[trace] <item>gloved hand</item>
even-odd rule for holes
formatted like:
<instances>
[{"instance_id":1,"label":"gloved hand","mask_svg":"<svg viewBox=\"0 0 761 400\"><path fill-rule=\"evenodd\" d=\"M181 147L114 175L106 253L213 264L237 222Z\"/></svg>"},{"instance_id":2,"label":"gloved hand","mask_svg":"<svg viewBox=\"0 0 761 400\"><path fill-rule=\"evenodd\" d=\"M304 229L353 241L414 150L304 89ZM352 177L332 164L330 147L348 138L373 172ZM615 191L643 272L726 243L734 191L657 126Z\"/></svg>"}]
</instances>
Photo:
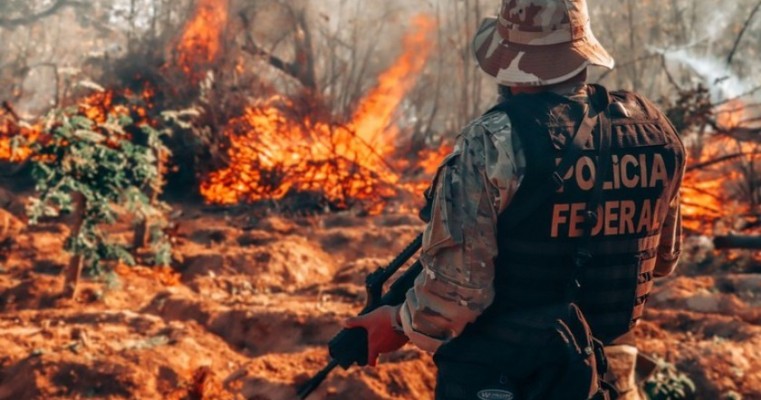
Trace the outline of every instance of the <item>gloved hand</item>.
<instances>
[{"instance_id":1,"label":"gloved hand","mask_svg":"<svg viewBox=\"0 0 761 400\"><path fill-rule=\"evenodd\" d=\"M393 328L399 325L399 307L386 306L382 306L371 312L363 315L347 319L344 323L345 328L363 328L367 331L368 337L368 365L373 366L377 365L377 359L380 354L394 351L405 345L409 339L402 333Z\"/></svg>"}]
</instances>

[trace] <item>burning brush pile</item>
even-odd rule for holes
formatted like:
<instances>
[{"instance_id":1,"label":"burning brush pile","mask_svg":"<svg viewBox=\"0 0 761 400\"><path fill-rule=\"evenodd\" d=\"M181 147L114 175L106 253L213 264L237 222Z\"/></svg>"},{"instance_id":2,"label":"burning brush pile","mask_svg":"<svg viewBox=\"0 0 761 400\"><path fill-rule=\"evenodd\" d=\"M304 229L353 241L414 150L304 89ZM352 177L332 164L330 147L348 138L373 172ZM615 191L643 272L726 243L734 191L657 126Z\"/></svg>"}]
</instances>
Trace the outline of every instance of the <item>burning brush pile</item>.
<instances>
[{"instance_id":1,"label":"burning brush pile","mask_svg":"<svg viewBox=\"0 0 761 400\"><path fill-rule=\"evenodd\" d=\"M376 82L356 104L348 117L336 115L318 92L306 88L293 95L271 93L225 111L243 110L237 115L218 116L220 110L204 98L214 83L214 73L225 60L225 28L230 18L229 11L223 2L199 1L196 10L168 51L171 60L157 69L134 72L123 83L101 88L89 84L94 93L73 100L78 114L98 123L104 123L109 115L129 116L136 128L147 124L158 129L174 129L198 132L191 140L175 139L173 151L182 154L188 141L200 141L210 148L193 153L196 182L206 203L224 206L297 199L299 208L317 210L355 210L374 215L389 207L400 208L419 199L440 161L451 149L444 146L433 151L410 144L411 131L397 121L407 94L415 86L434 47L430 36L437 25L430 17L417 16L403 39L401 53L379 77ZM0 160L22 161L31 156L29 148L14 146L16 136L23 136L27 144L44 137L44 123L24 124L8 104L0 113ZM182 128L165 124L166 110L186 109L195 119ZM175 170L188 168L189 160L175 157ZM236 69L243 68L237 60ZM209 130L214 139L209 140Z\"/></svg>"},{"instance_id":2,"label":"burning brush pile","mask_svg":"<svg viewBox=\"0 0 761 400\"><path fill-rule=\"evenodd\" d=\"M710 249L734 249L728 253L729 265L734 261L758 266L758 255L748 251L761 249L761 187L759 159L761 155L761 123L753 115L757 107L739 99L732 99L713 104L706 88L699 86L695 90L683 92L678 102L670 111L670 116L681 133L688 152L688 163L681 192L682 214L685 229L688 236L688 247L695 247L696 252L701 254L695 261L702 262Z\"/></svg>"},{"instance_id":3,"label":"burning brush pile","mask_svg":"<svg viewBox=\"0 0 761 400\"><path fill-rule=\"evenodd\" d=\"M307 113L319 99L294 100L277 95L246 108L244 115L231 120L225 130L225 136L230 138L229 167L212 173L201 189L204 198L213 203L228 204L266 200L277 200L294 193L317 193L331 209L345 209L363 203L370 214L380 212L385 206L387 200L399 197L403 193L421 193L425 186L425 180L406 180L403 171L410 169L404 150L398 147L401 132L396 122L397 111L422 70L431 51L431 45L428 36L435 24L430 20L421 16L414 21L413 31L405 37L403 53L388 70L379 77L378 83L358 104L351 118L343 122L329 115ZM422 162L413 166L430 176L446 149L437 152L423 151L415 157Z\"/></svg>"}]
</instances>

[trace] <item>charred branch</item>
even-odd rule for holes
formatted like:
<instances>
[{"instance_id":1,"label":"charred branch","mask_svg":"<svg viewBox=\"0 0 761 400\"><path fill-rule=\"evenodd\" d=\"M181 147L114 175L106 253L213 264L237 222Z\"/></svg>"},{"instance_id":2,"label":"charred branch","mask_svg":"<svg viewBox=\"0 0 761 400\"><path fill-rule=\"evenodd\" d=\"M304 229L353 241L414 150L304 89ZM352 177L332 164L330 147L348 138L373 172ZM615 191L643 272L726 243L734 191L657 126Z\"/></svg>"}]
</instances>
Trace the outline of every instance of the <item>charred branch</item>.
<instances>
[{"instance_id":1,"label":"charred branch","mask_svg":"<svg viewBox=\"0 0 761 400\"><path fill-rule=\"evenodd\" d=\"M734 249L757 250L761 250L761 236L736 236L733 235L729 236L718 236L714 238L714 245L716 249Z\"/></svg>"},{"instance_id":2,"label":"charred branch","mask_svg":"<svg viewBox=\"0 0 761 400\"><path fill-rule=\"evenodd\" d=\"M70 0L58 0L47 9L38 13L23 17L15 18L8 18L0 17L0 27L4 27L13 28L34 23L42 19L46 18L55 14L62 9L66 7L80 7L85 5L82 3Z\"/></svg>"},{"instance_id":3,"label":"charred branch","mask_svg":"<svg viewBox=\"0 0 761 400\"><path fill-rule=\"evenodd\" d=\"M757 12L761 9L761 2L759 2L754 8L745 22L734 43L733 47L728 56L727 61L727 65L731 65L734 57L741 42L745 34Z\"/></svg>"},{"instance_id":4,"label":"charred branch","mask_svg":"<svg viewBox=\"0 0 761 400\"><path fill-rule=\"evenodd\" d=\"M752 152L748 153L737 153L724 156L711 160L687 166L686 171L693 171L703 169L714 165L733 160L747 156L753 156L761 154L761 152Z\"/></svg>"},{"instance_id":5,"label":"charred branch","mask_svg":"<svg viewBox=\"0 0 761 400\"><path fill-rule=\"evenodd\" d=\"M242 49L253 56L264 58L271 66L291 77L295 79L306 88L313 90L317 89L314 65L314 56L311 47L311 35L306 26L306 20L302 14L299 19L297 15L296 50L295 62L288 62L266 50L257 43L252 36L251 21L244 11L240 11L239 16L245 30L245 43Z\"/></svg>"},{"instance_id":6,"label":"charred branch","mask_svg":"<svg viewBox=\"0 0 761 400\"><path fill-rule=\"evenodd\" d=\"M667 59L665 54L661 54L660 57L663 70L671 85L679 92L683 92L684 90L673 75L669 69L667 63Z\"/></svg>"},{"instance_id":7,"label":"charred branch","mask_svg":"<svg viewBox=\"0 0 761 400\"><path fill-rule=\"evenodd\" d=\"M761 128L753 128L745 126L738 126L730 128L723 127L718 124L716 120L711 119L707 121L707 124L717 132L721 132L730 137L741 142L761 142Z\"/></svg>"},{"instance_id":8,"label":"charred branch","mask_svg":"<svg viewBox=\"0 0 761 400\"><path fill-rule=\"evenodd\" d=\"M308 25L305 12L294 12L293 18L297 22L296 43L296 55L294 65L297 69L298 73L301 77L300 81L308 88L313 89L317 89L315 66L315 58L313 50L312 35L311 31Z\"/></svg>"},{"instance_id":9,"label":"charred branch","mask_svg":"<svg viewBox=\"0 0 761 400\"><path fill-rule=\"evenodd\" d=\"M682 200L682 205L693 207L704 210L705 211L714 215L722 215L721 211L715 208L706 205L700 204L693 202Z\"/></svg>"},{"instance_id":10,"label":"charred branch","mask_svg":"<svg viewBox=\"0 0 761 400\"><path fill-rule=\"evenodd\" d=\"M2 107L16 122L20 121L20 119L19 115L13 106L7 101L3 101L2 103Z\"/></svg>"}]
</instances>

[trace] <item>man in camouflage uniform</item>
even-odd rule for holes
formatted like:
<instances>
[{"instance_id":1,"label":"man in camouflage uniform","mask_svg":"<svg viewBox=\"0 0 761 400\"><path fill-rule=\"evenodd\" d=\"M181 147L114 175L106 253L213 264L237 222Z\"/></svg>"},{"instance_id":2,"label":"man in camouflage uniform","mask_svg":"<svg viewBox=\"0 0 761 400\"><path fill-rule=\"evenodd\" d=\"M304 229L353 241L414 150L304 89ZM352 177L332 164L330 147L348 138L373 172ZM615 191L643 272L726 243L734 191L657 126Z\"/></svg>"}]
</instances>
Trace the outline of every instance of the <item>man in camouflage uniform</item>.
<instances>
[{"instance_id":1,"label":"man in camouflage uniform","mask_svg":"<svg viewBox=\"0 0 761 400\"><path fill-rule=\"evenodd\" d=\"M499 370L499 380L519 382L532 379L511 363L528 370L548 360L522 355L495 339L510 329L495 322L501 315L563 301L563 284L574 277L565 272L576 249L583 243L585 218L589 217L589 261L583 263L580 294L575 299L591 325L593 334L604 342L609 365L606 379L618 389L623 399L640 399L635 382L635 363L637 352L631 331L641 315L653 279L673 272L681 248L681 224L678 193L684 166L684 149L668 119L644 98L627 92L608 93L604 88L586 84L587 68L592 65L612 69L615 63L593 35L585 0L504 0L498 17L485 20L474 39L475 55L482 69L497 80L504 103L467 126L458 138L455 150L442 164L428 194L432 203L421 256L424 269L400 307L385 307L347 322L347 326L368 329L371 366L380 353L396 350L409 340L422 349L433 353L438 371L436 399L514 398L505 391L484 392L493 370ZM602 156L601 127L550 199L535 208L522 206L542 179L540 171L549 172L559 163L577 128L597 108L601 115L606 107L612 140L608 155ZM603 157L611 160L601 191L605 200L593 216L582 212L596 184L595 169L602 169ZM517 217L515 208L531 213L519 226L507 229L507 221Z\"/></svg>"}]
</instances>

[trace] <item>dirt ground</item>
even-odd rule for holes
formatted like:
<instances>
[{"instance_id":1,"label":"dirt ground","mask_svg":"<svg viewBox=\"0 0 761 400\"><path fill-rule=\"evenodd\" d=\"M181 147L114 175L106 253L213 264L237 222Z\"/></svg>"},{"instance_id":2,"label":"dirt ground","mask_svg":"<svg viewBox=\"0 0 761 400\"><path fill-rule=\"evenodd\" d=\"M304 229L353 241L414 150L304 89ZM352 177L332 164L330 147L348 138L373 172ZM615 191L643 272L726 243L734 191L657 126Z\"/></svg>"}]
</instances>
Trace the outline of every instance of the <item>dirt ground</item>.
<instances>
[{"instance_id":1,"label":"dirt ground","mask_svg":"<svg viewBox=\"0 0 761 400\"><path fill-rule=\"evenodd\" d=\"M0 218L0 399L74 399L78 398L131 399L294 399L294 388L327 363L326 343L340 329L341 321L363 307L363 275L388 261L420 232L422 226L412 214L363 217L338 214L316 217L251 217L244 212L230 213L185 206L177 219L175 269L162 269L117 267L112 274L85 280L76 302L55 297L64 284L60 272L69 259L62 249L67 227L53 223L28 228L22 221L19 204L5 204ZM744 399L761 399L761 275L716 274L712 276L676 276L659 282L645 320L636 331L642 349L676 364L696 382L700 399L723 399L733 391ZM310 399L431 399L436 373L429 356L409 345L396 353L385 355L378 368L337 369ZM130 240L129 220L109 228L115 236Z\"/></svg>"}]
</instances>

